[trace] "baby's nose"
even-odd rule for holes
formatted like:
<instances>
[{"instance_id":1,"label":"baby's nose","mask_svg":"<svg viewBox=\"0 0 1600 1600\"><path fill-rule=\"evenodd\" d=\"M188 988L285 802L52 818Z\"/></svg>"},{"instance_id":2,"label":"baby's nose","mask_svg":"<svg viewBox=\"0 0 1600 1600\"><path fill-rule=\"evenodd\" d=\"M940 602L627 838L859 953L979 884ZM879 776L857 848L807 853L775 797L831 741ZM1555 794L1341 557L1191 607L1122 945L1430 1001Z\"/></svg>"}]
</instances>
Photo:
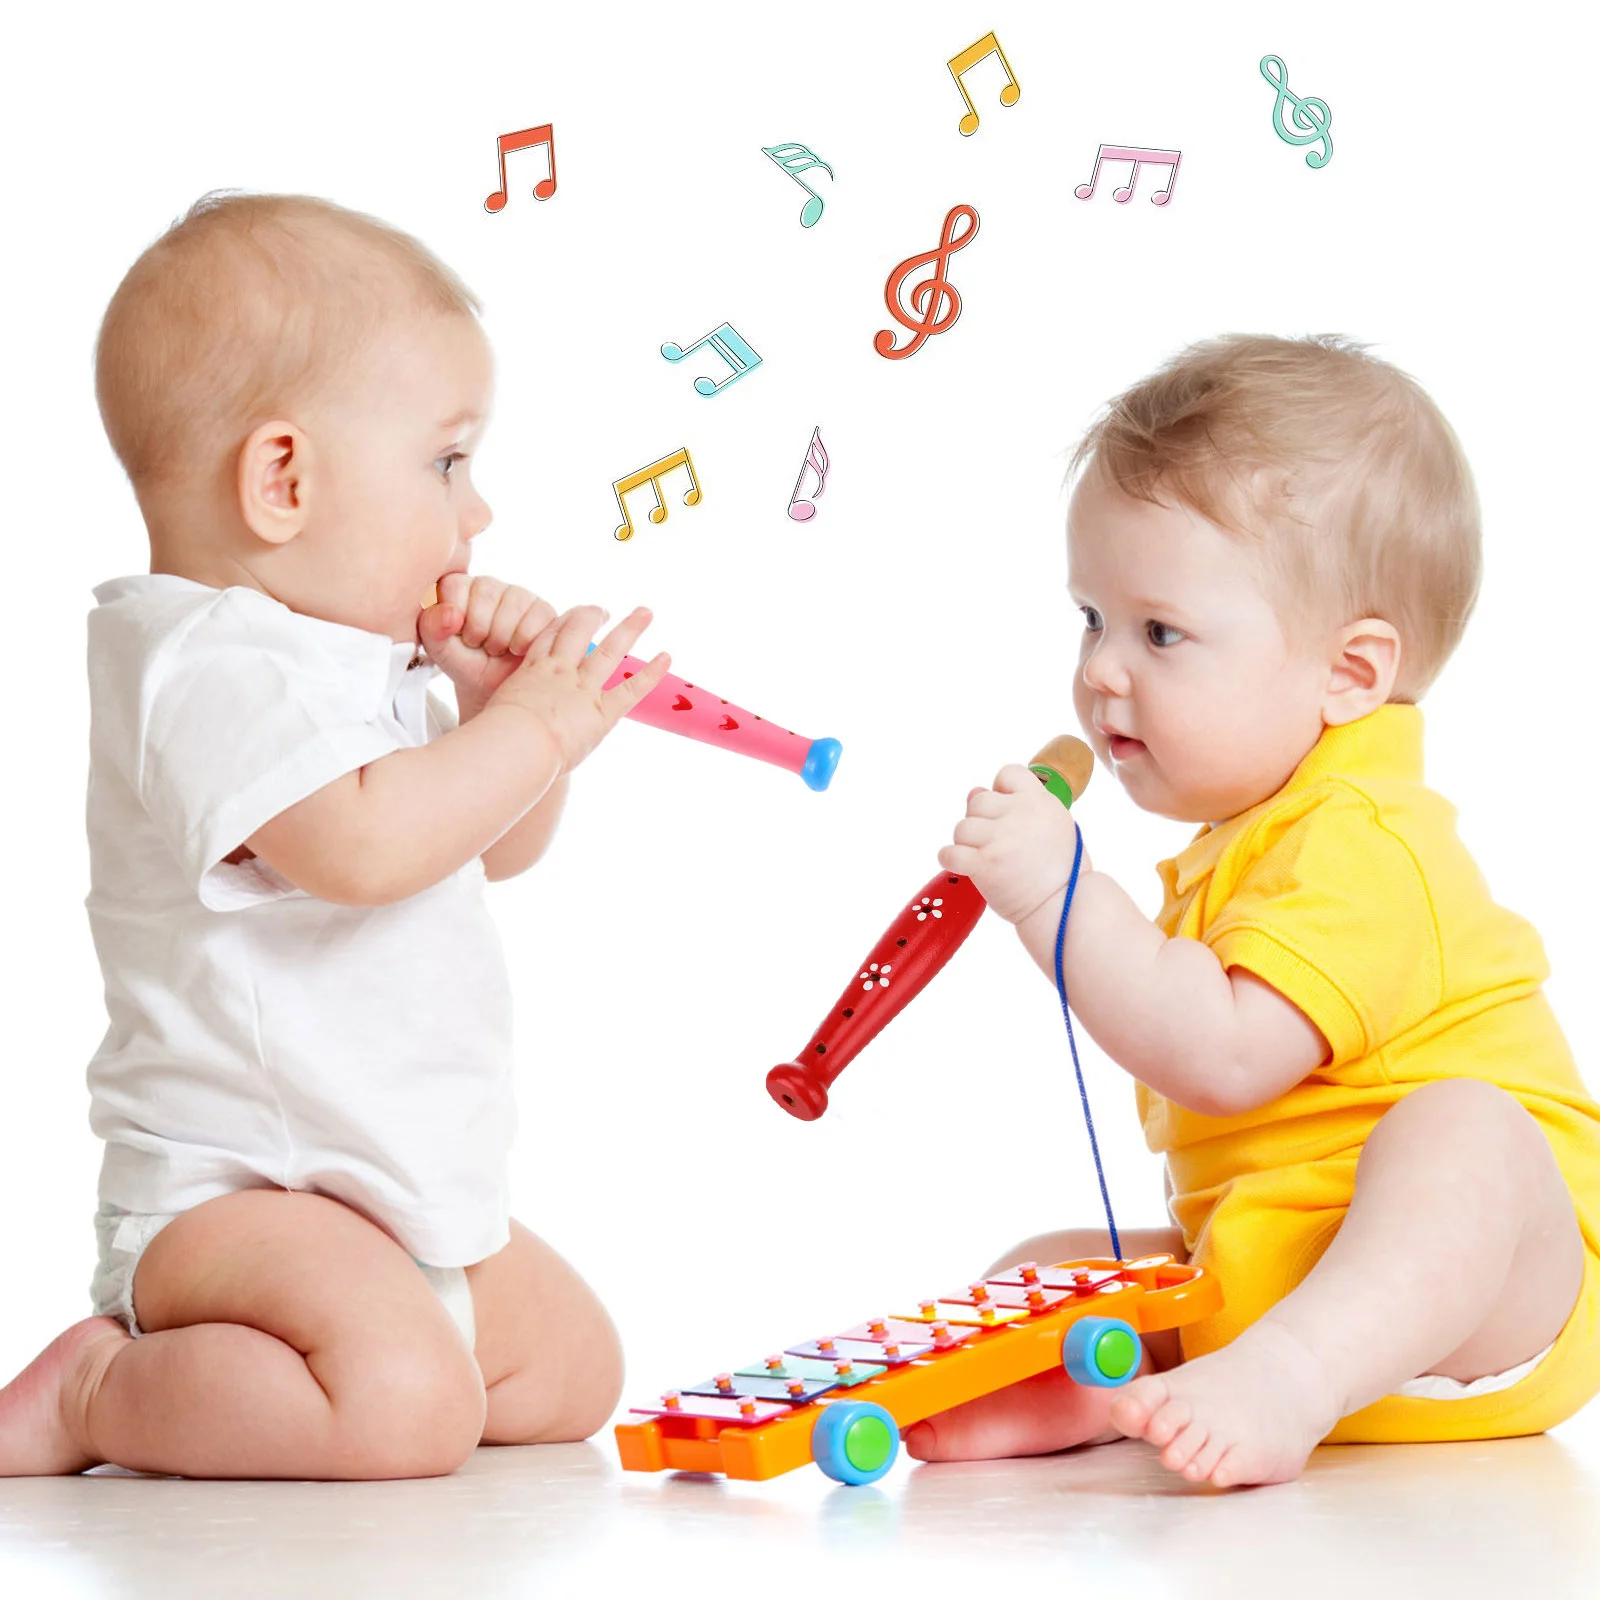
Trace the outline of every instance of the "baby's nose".
<instances>
[{"instance_id":1,"label":"baby's nose","mask_svg":"<svg viewBox=\"0 0 1600 1600\"><path fill-rule=\"evenodd\" d=\"M1095 689L1110 694L1121 694L1127 691L1127 673L1102 646L1097 646L1083 662L1082 673L1085 683Z\"/></svg>"}]
</instances>

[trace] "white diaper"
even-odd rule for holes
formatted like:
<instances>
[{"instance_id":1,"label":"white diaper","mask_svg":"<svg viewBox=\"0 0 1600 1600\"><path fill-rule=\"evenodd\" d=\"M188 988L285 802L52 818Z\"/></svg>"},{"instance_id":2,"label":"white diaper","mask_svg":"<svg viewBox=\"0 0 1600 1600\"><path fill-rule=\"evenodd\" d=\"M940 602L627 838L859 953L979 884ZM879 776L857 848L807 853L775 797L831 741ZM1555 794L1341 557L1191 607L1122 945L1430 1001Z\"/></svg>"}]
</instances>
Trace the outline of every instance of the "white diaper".
<instances>
[{"instance_id":1,"label":"white diaper","mask_svg":"<svg viewBox=\"0 0 1600 1600\"><path fill-rule=\"evenodd\" d=\"M1530 1359L1504 1372L1466 1382L1438 1374L1426 1374L1405 1382L1392 1392L1394 1396L1439 1400L1459 1400L1499 1391L1510 1387L1532 1372L1554 1347L1553 1342Z\"/></svg>"},{"instance_id":2,"label":"white diaper","mask_svg":"<svg viewBox=\"0 0 1600 1600\"><path fill-rule=\"evenodd\" d=\"M122 1322L134 1338L142 1335L134 1313L132 1290L134 1275L140 1257L156 1234L178 1215L129 1212L103 1203L94 1217L98 1246L98 1264L91 1287L94 1314L111 1316ZM430 1266L411 1256L447 1310L470 1350L475 1350L475 1317L470 1288L463 1268Z\"/></svg>"}]
</instances>

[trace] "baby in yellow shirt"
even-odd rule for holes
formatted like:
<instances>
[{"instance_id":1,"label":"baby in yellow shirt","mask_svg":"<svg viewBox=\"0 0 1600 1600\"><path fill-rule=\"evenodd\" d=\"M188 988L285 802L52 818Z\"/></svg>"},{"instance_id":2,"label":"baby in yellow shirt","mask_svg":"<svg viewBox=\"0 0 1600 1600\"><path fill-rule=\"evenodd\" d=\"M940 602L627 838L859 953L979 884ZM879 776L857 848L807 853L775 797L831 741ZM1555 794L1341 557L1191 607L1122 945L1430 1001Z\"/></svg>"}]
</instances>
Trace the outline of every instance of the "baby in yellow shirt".
<instances>
[{"instance_id":1,"label":"baby in yellow shirt","mask_svg":"<svg viewBox=\"0 0 1600 1600\"><path fill-rule=\"evenodd\" d=\"M1226 1307L1188 1329L1147 1337L1138 1377L1121 1389L1081 1388L1056 1372L915 1425L905 1442L923 1460L1030 1454L1125 1436L1147 1439L1187 1479L1231 1486L1294 1479L1317 1443L1487 1438L1544 1431L1600 1393L1600 1118L1540 987L1549 970L1537 932L1496 903L1454 830L1455 809L1423 784L1421 697L1459 640L1480 584L1480 530L1472 478L1452 429L1413 380L1344 340L1233 336L1196 345L1115 400L1079 446L1068 526L1070 589L1086 620L1073 703L1098 755L1142 809L1205 826L1177 858L1159 864L1166 896L1155 926L1084 853L1063 947L1065 987L1086 1030L1134 1079L1148 1145L1165 1154L1172 1228L1121 1233L1124 1257L1165 1250L1217 1273ZM1073 818L1019 765L969 799L940 863L970 876L1048 974L1077 839ZM995 1265L1107 1253L1103 1229L1029 1239Z\"/></svg>"}]
</instances>

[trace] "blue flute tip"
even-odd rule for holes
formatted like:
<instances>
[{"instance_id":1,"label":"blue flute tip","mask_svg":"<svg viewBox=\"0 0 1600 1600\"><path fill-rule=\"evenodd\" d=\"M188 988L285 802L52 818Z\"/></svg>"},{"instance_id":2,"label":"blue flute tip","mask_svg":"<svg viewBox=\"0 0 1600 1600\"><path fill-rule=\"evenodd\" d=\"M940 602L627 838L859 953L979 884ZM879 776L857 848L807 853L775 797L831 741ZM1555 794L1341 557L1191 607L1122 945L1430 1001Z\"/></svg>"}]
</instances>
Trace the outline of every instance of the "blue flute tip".
<instances>
[{"instance_id":1,"label":"blue flute tip","mask_svg":"<svg viewBox=\"0 0 1600 1600\"><path fill-rule=\"evenodd\" d=\"M814 791L821 792L828 788L842 752L842 746L838 740L831 738L813 740L800 773L802 780Z\"/></svg>"}]
</instances>

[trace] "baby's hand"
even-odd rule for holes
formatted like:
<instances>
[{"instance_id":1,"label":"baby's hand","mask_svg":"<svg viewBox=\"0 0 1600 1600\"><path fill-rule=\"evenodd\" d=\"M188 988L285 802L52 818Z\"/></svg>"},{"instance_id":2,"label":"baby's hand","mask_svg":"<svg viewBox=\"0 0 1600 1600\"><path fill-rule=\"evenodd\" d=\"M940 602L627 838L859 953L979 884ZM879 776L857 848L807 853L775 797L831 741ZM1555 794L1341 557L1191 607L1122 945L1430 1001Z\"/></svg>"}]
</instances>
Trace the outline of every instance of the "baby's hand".
<instances>
[{"instance_id":1,"label":"baby's hand","mask_svg":"<svg viewBox=\"0 0 1600 1600\"><path fill-rule=\"evenodd\" d=\"M598 606L580 606L551 621L528 645L525 653L490 698L489 705L511 705L531 713L544 724L560 753L563 773L575 768L623 716L658 685L671 663L666 653L657 654L645 667L606 691L602 687L652 619L647 608L636 608L588 653L589 640L606 615Z\"/></svg>"},{"instance_id":2,"label":"baby's hand","mask_svg":"<svg viewBox=\"0 0 1600 1600\"><path fill-rule=\"evenodd\" d=\"M456 690L460 719L464 722L476 715L517 667L532 642L557 616L550 603L527 590L491 577L449 573L439 581L437 603L420 612L417 637L430 658L451 681Z\"/></svg>"},{"instance_id":3,"label":"baby's hand","mask_svg":"<svg viewBox=\"0 0 1600 1600\"><path fill-rule=\"evenodd\" d=\"M953 843L942 848L937 859L948 870L970 876L990 906L1011 924L1020 923L1068 883L1074 858L1077 830L1069 811L1043 787L1036 775L1025 766L1014 764L1001 768L992 790L978 788L969 792L966 816L954 826Z\"/></svg>"}]
</instances>

